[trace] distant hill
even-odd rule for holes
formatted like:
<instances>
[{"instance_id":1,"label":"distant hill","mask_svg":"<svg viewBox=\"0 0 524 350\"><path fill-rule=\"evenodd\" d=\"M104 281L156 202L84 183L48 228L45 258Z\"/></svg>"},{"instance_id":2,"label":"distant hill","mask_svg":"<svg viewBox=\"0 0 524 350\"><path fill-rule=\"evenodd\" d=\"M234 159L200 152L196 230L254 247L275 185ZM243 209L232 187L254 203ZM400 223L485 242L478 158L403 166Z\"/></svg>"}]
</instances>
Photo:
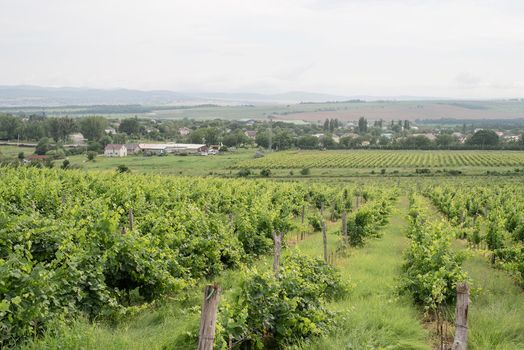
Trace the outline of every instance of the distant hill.
<instances>
[{"instance_id":1,"label":"distant hill","mask_svg":"<svg viewBox=\"0 0 524 350\"><path fill-rule=\"evenodd\" d=\"M144 105L148 106L175 105L185 104L192 105L208 103L237 104L288 104L304 102L317 103L331 101L368 100L417 100L421 98L403 96L398 98L392 97L356 96L351 97L336 95L297 91L274 94L246 93L200 92L177 92L165 90L151 90L147 91L127 89L102 89L71 87L46 87L22 85L20 86L0 86L0 107L27 107L32 106L45 107L103 105Z\"/></svg>"}]
</instances>

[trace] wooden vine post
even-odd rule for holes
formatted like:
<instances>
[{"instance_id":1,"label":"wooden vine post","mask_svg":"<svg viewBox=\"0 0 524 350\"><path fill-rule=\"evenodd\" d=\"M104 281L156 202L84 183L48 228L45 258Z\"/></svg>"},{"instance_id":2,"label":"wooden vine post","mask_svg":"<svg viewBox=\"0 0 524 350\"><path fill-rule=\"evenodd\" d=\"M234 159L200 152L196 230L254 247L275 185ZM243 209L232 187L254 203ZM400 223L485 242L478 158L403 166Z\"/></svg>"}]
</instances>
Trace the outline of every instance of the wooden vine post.
<instances>
[{"instance_id":1,"label":"wooden vine post","mask_svg":"<svg viewBox=\"0 0 524 350\"><path fill-rule=\"evenodd\" d=\"M327 239L327 229L326 224L324 221L322 224L323 246L324 250L324 261L327 262L328 262L328 258Z\"/></svg>"},{"instance_id":2,"label":"wooden vine post","mask_svg":"<svg viewBox=\"0 0 524 350\"><path fill-rule=\"evenodd\" d=\"M303 203L302 207L301 218L301 223L304 224L305 218L305 206Z\"/></svg>"},{"instance_id":3,"label":"wooden vine post","mask_svg":"<svg viewBox=\"0 0 524 350\"><path fill-rule=\"evenodd\" d=\"M197 350L213 350L214 346L214 342L216 325L216 321L221 289L217 284L212 285L206 285L204 293L204 299L202 307L198 345Z\"/></svg>"},{"instance_id":4,"label":"wooden vine post","mask_svg":"<svg viewBox=\"0 0 524 350\"><path fill-rule=\"evenodd\" d=\"M133 210L131 207L128 214L129 228L131 232L133 230L134 222L134 217Z\"/></svg>"},{"instance_id":5,"label":"wooden vine post","mask_svg":"<svg viewBox=\"0 0 524 350\"><path fill-rule=\"evenodd\" d=\"M274 254L273 267L273 271L275 275L278 275L280 264L281 248L282 244L282 240L283 234L279 233L274 233Z\"/></svg>"},{"instance_id":6,"label":"wooden vine post","mask_svg":"<svg viewBox=\"0 0 524 350\"><path fill-rule=\"evenodd\" d=\"M345 243L346 244L348 244L349 243L347 227L347 213L345 210L342 214L342 230Z\"/></svg>"},{"instance_id":7,"label":"wooden vine post","mask_svg":"<svg viewBox=\"0 0 524 350\"><path fill-rule=\"evenodd\" d=\"M456 308L455 323L456 327L452 350L467 350L468 328L467 324L469 301L470 303L469 294L469 286L465 283L459 283L457 286L457 297Z\"/></svg>"}]
</instances>

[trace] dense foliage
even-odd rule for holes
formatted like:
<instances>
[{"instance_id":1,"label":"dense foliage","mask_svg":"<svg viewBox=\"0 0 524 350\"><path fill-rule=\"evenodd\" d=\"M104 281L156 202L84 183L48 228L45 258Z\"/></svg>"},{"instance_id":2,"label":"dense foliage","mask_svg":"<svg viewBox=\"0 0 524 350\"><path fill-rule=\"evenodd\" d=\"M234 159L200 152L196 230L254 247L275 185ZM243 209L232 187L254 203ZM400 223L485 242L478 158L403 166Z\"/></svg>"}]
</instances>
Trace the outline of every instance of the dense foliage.
<instances>
[{"instance_id":1,"label":"dense foliage","mask_svg":"<svg viewBox=\"0 0 524 350\"><path fill-rule=\"evenodd\" d=\"M460 266L464 257L453 251L451 247L451 242L454 236L446 222L430 221L424 205L417 195L412 194L410 198L409 229L408 236L411 240L410 246L405 254L405 263L403 267L404 272L401 281L401 289L412 295L415 302L421 305L428 311L438 311L440 307L451 304L456 297L456 286L458 282L466 281L467 276Z\"/></svg>"},{"instance_id":2,"label":"dense foliage","mask_svg":"<svg viewBox=\"0 0 524 350\"><path fill-rule=\"evenodd\" d=\"M321 260L294 253L284 259L278 275L253 271L247 273L238 291L229 304L225 302L220 311L220 331L216 347L222 349L230 349L227 344L232 344L234 349L244 348L253 349L263 349L280 348L284 345L306 340L315 336L320 336L329 331L334 324L333 314L325 308L325 302L344 295L347 287L342 284L339 274L334 267Z\"/></svg>"},{"instance_id":3,"label":"dense foliage","mask_svg":"<svg viewBox=\"0 0 524 350\"><path fill-rule=\"evenodd\" d=\"M450 220L455 225L461 228L461 238L466 238L474 248L486 248L491 252L492 262L508 271L516 277L520 284L524 286L524 184L507 182L500 183L486 182L487 183L477 182L473 183L448 183L428 187L426 192L433 202Z\"/></svg>"},{"instance_id":4,"label":"dense foliage","mask_svg":"<svg viewBox=\"0 0 524 350\"><path fill-rule=\"evenodd\" d=\"M123 312L131 305L147 302L166 294L176 295L199 278L214 276L225 268L236 266L241 262L269 252L273 247L272 236L274 231L285 232L293 226L293 215L298 215L306 198L315 198L316 186L233 180L183 179L133 176L122 174L89 175L74 171L46 170L31 168L1 168L0 200L0 342L2 346L13 345L21 339L40 333L49 321L79 313L95 316ZM328 187L320 186L319 191L325 192Z\"/></svg>"}]
</instances>

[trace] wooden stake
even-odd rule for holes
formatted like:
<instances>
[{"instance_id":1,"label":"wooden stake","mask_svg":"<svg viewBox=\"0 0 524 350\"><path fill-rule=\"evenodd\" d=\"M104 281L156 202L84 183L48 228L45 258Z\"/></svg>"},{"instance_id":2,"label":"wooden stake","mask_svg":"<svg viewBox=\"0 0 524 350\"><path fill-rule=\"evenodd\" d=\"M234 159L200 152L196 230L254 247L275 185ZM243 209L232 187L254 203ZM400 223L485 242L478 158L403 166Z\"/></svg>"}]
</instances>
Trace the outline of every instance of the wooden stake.
<instances>
[{"instance_id":1,"label":"wooden stake","mask_svg":"<svg viewBox=\"0 0 524 350\"><path fill-rule=\"evenodd\" d=\"M134 222L134 217L133 210L131 207L128 214L129 226L131 232L133 230Z\"/></svg>"},{"instance_id":2,"label":"wooden stake","mask_svg":"<svg viewBox=\"0 0 524 350\"><path fill-rule=\"evenodd\" d=\"M304 203L302 207L301 218L301 223L304 224L305 218L305 206Z\"/></svg>"},{"instance_id":3,"label":"wooden stake","mask_svg":"<svg viewBox=\"0 0 524 350\"><path fill-rule=\"evenodd\" d=\"M278 275L280 263L281 250L282 240L282 236L284 236L280 233L274 233L274 251L273 270L276 276L277 275Z\"/></svg>"},{"instance_id":4,"label":"wooden stake","mask_svg":"<svg viewBox=\"0 0 524 350\"><path fill-rule=\"evenodd\" d=\"M343 237L346 245L347 244L349 243L347 228L347 214L345 210L342 214L342 227Z\"/></svg>"},{"instance_id":5,"label":"wooden stake","mask_svg":"<svg viewBox=\"0 0 524 350\"><path fill-rule=\"evenodd\" d=\"M217 284L212 285L206 285L204 293L204 298L202 308L198 346L197 350L213 350L214 346L214 342L216 321L221 289Z\"/></svg>"},{"instance_id":6,"label":"wooden stake","mask_svg":"<svg viewBox=\"0 0 524 350\"><path fill-rule=\"evenodd\" d=\"M457 298L456 307L455 324L456 328L454 340L452 350L467 350L468 327L467 324L468 313L469 303L469 286L465 283L459 283L457 286Z\"/></svg>"},{"instance_id":7,"label":"wooden stake","mask_svg":"<svg viewBox=\"0 0 524 350\"><path fill-rule=\"evenodd\" d=\"M327 223L323 222L322 229L323 240L324 256L324 261L327 262L328 262L328 258L327 243L327 231L326 224Z\"/></svg>"}]
</instances>

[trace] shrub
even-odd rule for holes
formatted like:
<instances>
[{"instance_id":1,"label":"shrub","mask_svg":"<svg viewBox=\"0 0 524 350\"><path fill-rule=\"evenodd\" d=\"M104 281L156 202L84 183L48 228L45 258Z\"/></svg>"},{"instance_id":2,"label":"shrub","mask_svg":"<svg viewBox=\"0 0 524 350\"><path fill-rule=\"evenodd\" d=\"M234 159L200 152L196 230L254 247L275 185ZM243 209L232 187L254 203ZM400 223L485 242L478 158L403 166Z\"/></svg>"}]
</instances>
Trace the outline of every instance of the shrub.
<instances>
[{"instance_id":1,"label":"shrub","mask_svg":"<svg viewBox=\"0 0 524 350\"><path fill-rule=\"evenodd\" d=\"M300 172L300 174L305 176L310 174L310 169L308 168L303 168Z\"/></svg>"},{"instance_id":2,"label":"shrub","mask_svg":"<svg viewBox=\"0 0 524 350\"><path fill-rule=\"evenodd\" d=\"M283 259L279 275L276 277L271 273L260 274L253 270L247 273L231 304L222 306L220 310L216 349L228 349L227 344L231 341L246 349L279 348L317 336L325 335L334 325L334 314L325 308L326 301L335 299L346 293L347 288L341 281L340 276L336 269L319 259L294 253Z\"/></svg>"},{"instance_id":3,"label":"shrub","mask_svg":"<svg viewBox=\"0 0 524 350\"><path fill-rule=\"evenodd\" d=\"M271 170L266 168L267 169L263 169L260 171L260 175L264 177L270 177L271 175Z\"/></svg>"},{"instance_id":4,"label":"shrub","mask_svg":"<svg viewBox=\"0 0 524 350\"><path fill-rule=\"evenodd\" d=\"M93 151L88 151L87 153L87 157L88 161L95 161L96 155L97 157L97 152Z\"/></svg>"},{"instance_id":5,"label":"shrub","mask_svg":"<svg viewBox=\"0 0 524 350\"><path fill-rule=\"evenodd\" d=\"M68 159L64 159L64 160L61 167L63 169L68 169L70 165L70 161Z\"/></svg>"},{"instance_id":6,"label":"shrub","mask_svg":"<svg viewBox=\"0 0 524 350\"><path fill-rule=\"evenodd\" d=\"M249 169L242 169L236 174L240 177L246 177L252 174L251 170Z\"/></svg>"},{"instance_id":7,"label":"shrub","mask_svg":"<svg viewBox=\"0 0 524 350\"><path fill-rule=\"evenodd\" d=\"M123 164L119 164L121 165L118 165L117 170L118 173L130 173L130 170L128 166Z\"/></svg>"}]
</instances>

